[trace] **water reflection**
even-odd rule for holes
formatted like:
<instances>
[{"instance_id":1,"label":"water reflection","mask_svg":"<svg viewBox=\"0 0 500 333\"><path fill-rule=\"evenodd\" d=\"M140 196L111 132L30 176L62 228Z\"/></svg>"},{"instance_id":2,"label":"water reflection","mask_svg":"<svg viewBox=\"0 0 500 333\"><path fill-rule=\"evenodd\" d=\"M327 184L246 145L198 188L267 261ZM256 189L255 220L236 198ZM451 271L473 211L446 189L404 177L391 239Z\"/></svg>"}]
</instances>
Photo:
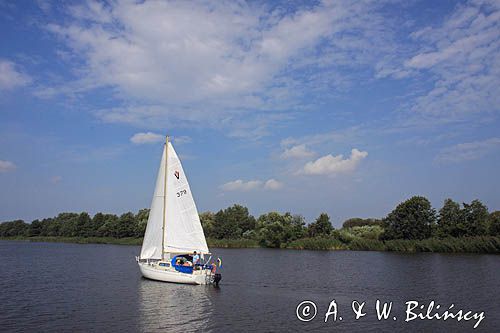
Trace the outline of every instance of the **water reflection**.
<instances>
[{"instance_id":1,"label":"water reflection","mask_svg":"<svg viewBox=\"0 0 500 333\"><path fill-rule=\"evenodd\" d=\"M139 321L140 331L150 332L154 331L173 332L184 332L206 330L210 319L213 313L212 303L207 294L208 290L208 286L198 286L167 283L154 281L142 278L139 284Z\"/></svg>"}]
</instances>

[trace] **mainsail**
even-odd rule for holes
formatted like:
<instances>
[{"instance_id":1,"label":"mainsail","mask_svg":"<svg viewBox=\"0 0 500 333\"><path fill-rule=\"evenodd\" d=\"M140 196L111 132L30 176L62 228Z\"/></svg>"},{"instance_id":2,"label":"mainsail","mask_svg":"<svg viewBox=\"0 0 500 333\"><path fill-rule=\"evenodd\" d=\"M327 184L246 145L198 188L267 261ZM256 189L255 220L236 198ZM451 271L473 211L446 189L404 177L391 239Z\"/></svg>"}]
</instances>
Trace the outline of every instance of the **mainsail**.
<instances>
[{"instance_id":1,"label":"mainsail","mask_svg":"<svg viewBox=\"0 0 500 333\"><path fill-rule=\"evenodd\" d=\"M196 251L208 254L208 249L198 213L189 185L180 161L171 143L168 143L168 155L164 147L160 166L146 230L140 256L141 259L162 259L162 252L189 252ZM166 188L166 201L165 198L165 176L167 177ZM168 167L165 173L165 163ZM162 226L165 217L165 227ZM167 155L169 159L165 162Z\"/></svg>"}]
</instances>

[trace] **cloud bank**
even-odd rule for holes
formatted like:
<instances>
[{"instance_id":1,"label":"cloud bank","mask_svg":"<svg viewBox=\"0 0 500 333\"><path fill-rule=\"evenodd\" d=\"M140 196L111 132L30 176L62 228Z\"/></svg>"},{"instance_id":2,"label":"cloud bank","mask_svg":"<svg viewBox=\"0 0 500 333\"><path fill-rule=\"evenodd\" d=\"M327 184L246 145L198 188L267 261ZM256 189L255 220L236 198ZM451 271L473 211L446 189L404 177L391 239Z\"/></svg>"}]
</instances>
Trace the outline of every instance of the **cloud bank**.
<instances>
[{"instance_id":1,"label":"cloud bank","mask_svg":"<svg viewBox=\"0 0 500 333\"><path fill-rule=\"evenodd\" d=\"M499 36L500 26L500 3L496 1L471 1L458 5L450 16L445 19L442 24L435 26L428 26L412 33L409 38L420 47L418 51L407 59L399 70L406 71L409 75L417 77L423 74L429 74L433 77L432 88L414 99L409 106L412 111L447 121L464 119L464 117L480 113L490 113L500 111L500 86L499 82L500 74L500 40Z\"/></svg>"},{"instance_id":2,"label":"cloud bank","mask_svg":"<svg viewBox=\"0 0 500 333\"><path fill-rule=\"evenodd\" d=\"M96 114L102 121L132 124L152 128L173 124L200 124L231 128L230 136L261 135L265 131L251 132L249 128L262 128L281 120L279 114L302 107L301 97L307 91L321 89L325 95L331 90L344 85L350 80L342 73L346 68L360 66L370 67L389 34L382 26L383 18L376 9L380 4L374 0L362 3L322 1L314 5L304 4L290 8L278 5L228 1L212 2L195 1L141 2L118 1L107 4L91 1L83 5L71 6L67 13L71 19L64 23L50 23L47 29L63 41L63 54L71 54L82 63L77 72L81 74L75 89L82 91L105 87L113 89L121 102L118 106L99 110Z\"/></svg>"},{"instance_id":3,"label":"cloud bank","mask_svg":"<svg viewBox=\"0 0 500 333\"><path fill-rule=\"evenodd\" d=\"M489 139L464 143L457 144L453 146L443 149L440 153L436 158L436 161L441 162L457 162L473 160L479 159L500 150L500 138L494 137Z\"/></svg>"}]
</instances>

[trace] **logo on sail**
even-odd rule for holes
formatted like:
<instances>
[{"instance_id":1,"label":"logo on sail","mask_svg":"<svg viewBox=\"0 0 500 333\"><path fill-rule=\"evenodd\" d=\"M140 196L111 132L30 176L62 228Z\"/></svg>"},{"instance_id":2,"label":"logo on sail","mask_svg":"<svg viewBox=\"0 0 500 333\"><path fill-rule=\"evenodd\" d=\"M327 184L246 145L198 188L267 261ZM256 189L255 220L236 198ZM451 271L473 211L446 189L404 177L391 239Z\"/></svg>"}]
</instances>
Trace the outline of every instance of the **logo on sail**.
<instances>
[{"instance_id":1,"label":"logo on sail","mask_svg":"<svg viewBox=\"0 0 500 333\"><path fill-rule=\"evenodd\" d=\"M181 178L180 177L180 175L179 171L175 171L174 174L177 179Z\"/></svg>"}]
</instances>

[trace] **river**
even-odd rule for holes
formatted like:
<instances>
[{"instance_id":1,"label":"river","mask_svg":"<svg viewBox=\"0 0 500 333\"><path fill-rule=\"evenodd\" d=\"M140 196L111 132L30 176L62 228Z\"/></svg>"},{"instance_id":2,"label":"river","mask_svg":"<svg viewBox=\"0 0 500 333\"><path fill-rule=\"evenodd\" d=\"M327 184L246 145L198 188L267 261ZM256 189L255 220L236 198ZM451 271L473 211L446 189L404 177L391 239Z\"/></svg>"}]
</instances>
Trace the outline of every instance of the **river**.
<instances>
[{"instance_id":1,"label":"river","mask_svg":"<svg viewBox=\"0 0 500 333\"><path fill-rule=\"evenodd\" d=\"M152 281L142 278L134 259L140 249L135 246L51 243L35 243L19 241L0 241L0 332L46 331L59 332L184 332L197 331L222 332L255 331L259 332L294 331L427 331L448 332L452 330L462 332L472 331L477 320L442 320L417 319L406 321L406 302L415 301L427 308L431 301L441 306L441 313L453 304L452 310L484 312L484 318L474 331L485 332L499 331L500 323L500 257L496 255L456 254L403 254L384 252L335 251L331 252L263 249L213 249L214 255L222 257L222 279L220 287L180 285ZM316 303L316 315L310 322L297 319L297 305L306 300ZM375 307L377 301L392 303L392 310L387 319L378 320ZM354 300L366 303L360 310L367 314L357 320L351 306ZM299 308L298 314L305 320L313 316L315 308L309 303L309 309ZM325 324L325 315L330 307L332 313Z\"/></svg>"}]
</instances>

